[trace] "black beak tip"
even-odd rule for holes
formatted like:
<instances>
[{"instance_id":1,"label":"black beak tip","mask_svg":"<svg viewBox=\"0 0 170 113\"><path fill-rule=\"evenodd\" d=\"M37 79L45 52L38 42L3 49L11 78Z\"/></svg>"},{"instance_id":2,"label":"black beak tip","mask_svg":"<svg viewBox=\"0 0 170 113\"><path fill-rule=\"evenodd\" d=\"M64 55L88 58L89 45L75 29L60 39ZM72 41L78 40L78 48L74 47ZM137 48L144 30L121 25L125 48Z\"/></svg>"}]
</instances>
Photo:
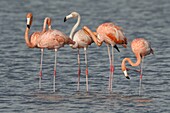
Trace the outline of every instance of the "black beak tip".
<instances>
[{"instance_id":1,"label":"black beak tip","mask_svg":"<svg viewBox=\"0 0 170 113\"><path fill-rule=\"evenodd\" d=\"M28 25L27 26L30 30L30 25Z\"/></svg>"},{"instance_id":2,"label":"black beak tip","mask_svg":"<svg viewBox=\"0 0 170 113\"><path fill-rule=\"evenodd\" d=\"M128 79L130 79L130 77L128 76L125 77Z\"/></svg>"},{"instance_id":3,"label":"black beak tip","mask_svg":"<svg viewBox=\"0 0 170 113\"><path fill-rule=\"evenodd\" d=\"M67 20L65 16L64 21L65 23Z\"/></svg>"}]
</instances>

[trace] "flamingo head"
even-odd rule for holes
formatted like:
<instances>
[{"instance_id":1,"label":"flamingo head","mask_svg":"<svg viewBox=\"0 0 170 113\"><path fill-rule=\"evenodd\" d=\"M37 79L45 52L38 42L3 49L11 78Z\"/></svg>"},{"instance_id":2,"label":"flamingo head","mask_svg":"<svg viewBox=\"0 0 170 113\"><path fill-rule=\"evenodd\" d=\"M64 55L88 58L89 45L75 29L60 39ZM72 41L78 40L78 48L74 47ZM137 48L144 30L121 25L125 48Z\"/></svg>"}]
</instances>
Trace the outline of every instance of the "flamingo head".
<instances>
[{"instance_id":1,"label":"flamingo head","mask_svg":"<svg viewBox=\"0 0 170 113\"><path fill-rule=\"evenodd\" d=\"M131 79L130 78L127 72L128 71L125 65L125 61L128 59L124 58L126 59L123 59L121 66L122 70L124 74L127 79Z\"/></svg>"},{"instance_id":2,"label":"flamingo head","mask_svg":"<svg viewBox=\"0 0 170 113\"><path fill-rule=\"evenodd\" d=\"M68 15L64 18L64 22L65 22L70 18L75 18L79 16L79 13L75 12L72 12L72 13Z\"/></svg>"},{"instance_id":3,"label":"flamingo head","mask_svg":"<svg viewBox=\"0 0 170 113\"><path fill-rule=\"evenodd\" d=\"M130 78L127 73L127 70L125 70L123 71L126 78L129 79L130 79Z\"/></svg>"},{"instance_id":4,"label":"flamingo head","mask_svg":"<svg viewBox=\"0 0 170 113\"><path fill-rule=\"evenodd\" d=\"M27 26L30 30L31 24L32 26L33 17L32 13L27 13L26 17L27 19Z\"/></svg>"},{"instance_id":5,"label":"flamingo head","mask_svg":"<svg viewBox=\"0 0 170 113\"><path fill-rule=\"evenodd\" d=\"M47 20L48 28L51 29L51 20L52 22L51 18L48 18Z\"/></svg>"}]
</instances>

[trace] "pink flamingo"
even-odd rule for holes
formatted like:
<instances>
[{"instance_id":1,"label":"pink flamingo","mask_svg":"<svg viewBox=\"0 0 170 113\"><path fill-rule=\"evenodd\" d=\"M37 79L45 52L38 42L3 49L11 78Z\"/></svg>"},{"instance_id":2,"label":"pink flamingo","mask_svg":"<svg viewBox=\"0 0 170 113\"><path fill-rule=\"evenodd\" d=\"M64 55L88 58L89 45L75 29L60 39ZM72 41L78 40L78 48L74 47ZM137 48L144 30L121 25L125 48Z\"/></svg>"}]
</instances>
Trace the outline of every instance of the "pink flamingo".
<instances>
[{"instance_id":1,"label":"pink flamingo","mask_svg":"<svg viewBox=\"0 0 170 113\"><path fill-rule=\"evenodd\" d=\"M122 71L123 71L126 78L129 79L130 79L127 73L127 69L125 65L126 61L127 61L129 62L131 66L138 66L141 62L140 68L140 72L139 70L140 74L140 85L141 87L142 75L142 71L143 61L145 56L150 54L151 53L153 54L154 53L152 48L151 47L150 43L145 39L143 38L138 38L134 39L131 43L131 46L132 50L136 57L137 61L135 63L133 62L132 61L130 58L125 58L123 59L121 67L122 67ZM140 92L139 93L140 95Z\"/></svg>"},{"instance_id":2,"label":"pink flamingo","mask_svg":"<svg viewBox=\"0 0 170 113\"><path fill-rule=\"evenodd\" d=\"M99 46L101 46L103 42L105 42L107 46L108 50L108 54L110 63L110 70L109 85L109 90L112 91L112 82L114 70L114 51L113 47L117 49L118 53L119 51L119 50L117 46L117 44L119 44L123 46L124 47L126 47L127 43L127 40L121 27L118 26L111 22L106 22L108 23L104 23L100 25L99 25L96 31L98 32L92 34L95 34L91 36L97 36L96 39L95 43ZM110 46L109 48L110 44L112 48L112 56L111 58Z\"/></svg>"},{"instance_id":3,"label":"pink flamingo","mask_svg":"<svg viewBox=\"0 0 170 113\"><path fill-rule=\"evenodd\" d=\"M74 49L77 49L78 51L78 77L77 89L79 92L80 86L79 88L80 80L80 75L81 71L80 66L80 55L79 50L80 48L84 48L85 56L86 72L86 91L88 91L88 69L87 54L87 49L90 44L91 46L91 42L92 44L94 40L96 41L95 37L93 36L94 37L90 36L95 34L92 34L92 33L87 26L84 26L83 29L81 29L76 32L75 31L78 26L79 26L81 17L80 18L80 14L76 12L72 12L72 13L68 15L64 18L64 22L68 20L70 18L77 18L77 22L76 23L73 27L70 33L70 37L74 42L75 40L75 44L73 45L74 44L69 45Z\"/></svg>"},{"instance_id":4,"label":"pink flamingo","mask_svg":"<svg viewBox=\"0 0 170 113\"><path fill-rule=\"evenodd\" d=\"M42 35L45 31L46 33L46 24L48 24L48 28L51 29L51 19L48 17L47 16L44 20L43 28L41 32L39 31L33 32L31 36L29 36L29 31L32 24L33 18L33 17L32 13L27 13L26 17L27 19L27 25L25 33L25 39L26 43L29 48L40 48L36 45L38 44L37 41L41 34ZM43 54L43 50L41 47L41 61L40 65L39 78L39 89L41 89L41 84L42 72L42 68Z\"/></svg>"},{"instance_id":5,"label":"pink flamingo","mask_svg":"<svg viewBox=\"0 0 170 113\"><path fill-rule=\"evenodd\" d=\"M60 31L55 29L56 30L49 29L49 30L45 32L38 38L37 43L37 47L44 49L45 48L50 49L54 49L55 51L55 56L54 71L53 86L53 90L55 93L55 85L56 73L57 57L57 52L59 48L64 47L65 44L74 44L76 43L67 36L67 35Z\"/></svg>"}]
</instances>

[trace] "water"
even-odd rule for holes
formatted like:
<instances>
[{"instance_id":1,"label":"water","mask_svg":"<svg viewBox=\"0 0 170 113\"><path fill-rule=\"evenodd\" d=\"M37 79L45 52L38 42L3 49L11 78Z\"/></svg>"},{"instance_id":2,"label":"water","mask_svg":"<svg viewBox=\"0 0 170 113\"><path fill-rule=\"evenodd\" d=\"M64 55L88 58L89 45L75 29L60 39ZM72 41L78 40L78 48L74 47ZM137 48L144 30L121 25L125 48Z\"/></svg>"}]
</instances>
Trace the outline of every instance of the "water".
<instances>
[{"instance_id":1,"label":"water","mask_svg":"<svg viewBox=\"0 0 170 113\"><path fill-rule=\"evenodd\" d=\"M9 113L16 112L29 113L33 112L56 113L107 113L115 112L122 113L126 112L133 113L138 112L143 113L147 112L152 113L166 113L170 112L170 81L169 75L170 59L170 43L169 39L170 33L170 19L170 0L137 0L109 0L101 1L103 0L94 1L88 0L84 1L76 0L72 1L64 0L59 1L53 0L45 1L47 0L36 0L32 1L24 0L0 0L0 30L1 34L0 41L0 113L5 112ZM88 49L89 77L89 93L86 92L85 83L85 74L84 51L81 49L81 71L80 92L76 92L77 86L77 51L71 49L68 45L58 51L57 67L56 90L55 94L52 91L52 85L54 57L54 51L50 50L45 50L43 66L43 71L42 90L38 91L38 75L40 59L40 49L30 49L25 45L24 35L26 24L26 12L32 12L34 16L33 25L30 32L41 30L43 19L47 16L52 17L52 27L60 30L69 35L70 30L76 21L76 19L71 19L65 23L63 21L64 17L73 11L76 11L80 13L82 17L80 28L84 25L88 26L94 31L98 25L104 22L111 21L115 23L123 28L129 43L127 49L119 46L121 53L115 52L115 69L113 87L113 92L111 93L107 90L109 73L109 62L107 53L107 49L105 44L100 47L96 47L93 43ZM139 85L139 74L131 71L129 73L131 79L127 81L122 72L120 66L121 62L124 57L131 57L135 62L135 58L130 49L130 42L136 37L144 37L150 41L155 52L155 55L150 55L145 58L144 65L142 87L141 96L138 95Z\"/></svg>"}]
</instances>

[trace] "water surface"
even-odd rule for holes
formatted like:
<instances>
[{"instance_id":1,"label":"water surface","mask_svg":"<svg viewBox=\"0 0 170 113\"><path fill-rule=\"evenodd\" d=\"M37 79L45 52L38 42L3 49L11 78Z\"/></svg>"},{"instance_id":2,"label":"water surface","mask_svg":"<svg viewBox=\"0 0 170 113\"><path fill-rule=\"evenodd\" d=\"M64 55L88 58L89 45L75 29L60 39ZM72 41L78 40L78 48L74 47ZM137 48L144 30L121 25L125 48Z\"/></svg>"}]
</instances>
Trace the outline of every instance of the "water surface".
<instances>
[{"instance_id":1,"label":"water surface","mask_svg":"<svg viewBox=\"0 0 170 113\"><path fill-rule=\"evenodd\" d=\"M0 113L5 112L9 113L16 112L29 113L33 112L56 113L108 113L114 112L123 113L125 112L134 113L138 112L143 113L147 112L152 113L168 113L170 110L170 88L169 90L170 82L169 74L170 60L170 43L169 39L170 33L170 19L170 1L166 0L142 0L138 1L134 0L103 0L94 1L88 0L84 1L76 0L72 1L64 0L59 1L53 0L36 0L32 1L26 0L0 0L0 34L1 32L0 44ZM89 79L89 94L85 90L85 74L84 51L81 49L81 73L80 92L76 92L77 86L77 50L72 50L68 45L58 51L57 67L56 90L55 94L52 91L53 66L54 62L54 50L45 50L43 66L43 72L42 89L38 91L38 75L40 59L40 49L31 49L26 46L24 38L24 34L26 25L26 12L32 12L34 16L33 26L32 24L31 32L41 30L43 21L46 16L52 17L52 28L58 29L64 32L68 35L76 20L77 19L71 19L65 23L63 22L63 18L73 11L79 12L82 18L79 29L85 25L89 26L94 31L100 23L111 21L123 28L129 43L126 49L120 46L119 47L121 52L119 53L115 50L115 69L113 87L113 92L110 93L107 89L108 85L109 69L109 63L106 46L104 43L101 47L97 47L93 43L88 49ZM155 52L155 55L150 55L145 58L142 86L142 91L140 96L138 95L139 85L139 74L132 71L128 72L132 79L128 80L124 77L120 67L123 57L130 57L135 62L135 58L130 48L130 42L136 37L144 37L150 41Z\"/></svg>"}]
</instances>

